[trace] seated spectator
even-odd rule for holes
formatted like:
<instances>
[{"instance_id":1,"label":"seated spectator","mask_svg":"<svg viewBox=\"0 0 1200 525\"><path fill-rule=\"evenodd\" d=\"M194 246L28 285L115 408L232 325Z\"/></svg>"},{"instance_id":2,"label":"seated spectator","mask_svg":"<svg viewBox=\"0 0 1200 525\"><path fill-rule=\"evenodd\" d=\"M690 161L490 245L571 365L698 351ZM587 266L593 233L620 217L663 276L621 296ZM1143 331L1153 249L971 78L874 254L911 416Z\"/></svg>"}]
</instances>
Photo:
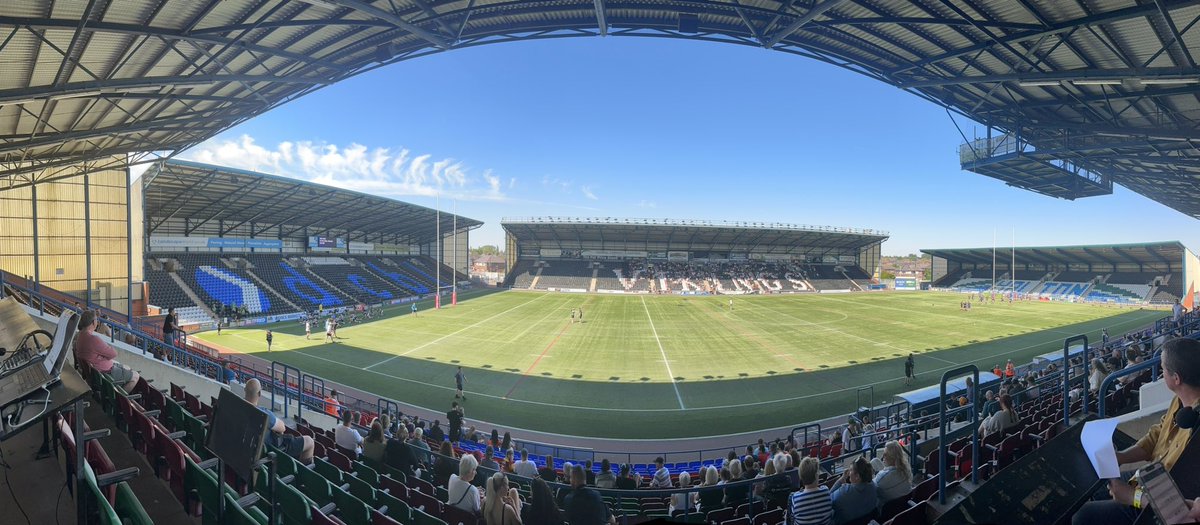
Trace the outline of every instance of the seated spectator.
<instances>
[{"instance_id":1,"label":"seated spectator","mask_svg":"<svg viewBox=\"0 0 1200 525\"><path fill-rule=\"evenodd\" d=\"M788 468L789 455L778 451L768 462L771 471L766 474L768 478L763 487L762 494L763 498L777 508L786 505L789 495L794 488L790 479L784 475Z\"/></svg>"},{"instance_id":2,"label":"seated spectator","mask_svg":"<svg viewBox=\"0 0 1200 525\"><path fill-rule=\"evenodd\" d=\"M673 487L669 471L664 465L664 460L661 456L655 459L656 470L649 485L650 489L661 488L669 488Z\"/></svg>"},{"instance_id":3,"label":"seated spectator","mask_svg":"<svg viewBox=\"0 0 1200 525\"><path fill-rule=\"evenodd\" d=\"M874 477L880 508L887 502L907 496L912 490L912 472L907 454L899 442L893 440L886 443L881 459L881 467Z\"/></svg>"},{"instance_id":4,"label":"seated spectator","mask_svg":"<svg viewBox=\"0 0 1200 525\"><path fill-rule=\"evenodd\" d=\"M438 487L447 486L450 478L458 468L459 463L458 459L455 455L453 448L448 441L443 441L440 447L437 458L435 456L433 467L433 484Z\"/></svg>"},{"instance_id":5,"label":"seated spectator","mask_svg":"<svg viewBox=\"0 0 1200 525\"><path fill-rule=\"evenodd\" d=\"M516 461L513 465L513 472L518 475L528 478L534 478L538 477L538 468L534 462L529 459L528 449L522 449L521 454L521 460Z\"/></svg>"},{"instance_id":6,"label":"seated spectator","mask_svg":"<svg viewBox=\"0 0 1200 525\"><path fill-rule=\"evenodd\" d=\"M615 481L614 485L616 489L627 490L636 490L639 486L639 477L637 477L636 473L633 473L629 464L621 465L620 474Z\"/></svg>"},{"instance_id":7,"label":"seated spectator","mask_svg":"<svg viewBox=\"0 0 1200 525\"><path fill-rule=\"evenodd\" d=\"M1103 381L1108 373L1107 368L1101 360L1097 358L1092 360L1088 382L1089 392L1093 394L1098 392Z\"/></svg>"},{"instance_id":8,"label":"seated spectator","mask_svg":"<svg viewBox=\"0 0 1200 525\"><path fill-rule=\"evenodd\" d=\"M325 409L325 413L335 418L340 418L341 406L337 399L338 392L332 389L324 400Z\"/></svg>"},{"instance_id":9,"label":"seated spectator","mask_svg":"<svg viewBox=\"0 0 1200 525\"><path fill-rule=\"evenodd\" d=\"M581 466L574 466L569 474L572 490L565 496L564 507L567 523L571 525L615 525L616 521L609 508L604 502L600 494L596 490L586 487L586 477ZM488 525L501 525L489 522Z\"/></svg>"},{"instance_id":10,"label":"seated spectator","mask_svg":"<svg viewBox=\"0 0 1200 525\"><path fill-rule=\"evenodd\" d=\"M593 461L589 459L585 461L584 466L585 474L587 478L587 484L590 486L595 486L596 482L596 475L593 469Z\"/></svg>"},{"instance_id":11,"label":"seated spectator","mask_svg":"<svg viewBox=\"0 0 1200 525\"><path fill-rule=\"evenodd\" d=\"M422 427L418 426L413 431L412 436L411 445L419 449L414 452L418 462L426 466L432 464L432 457L430 445L423 439L423 431Z\"/></svg>"},{"instance_id":12,"label":"seated spectator","mask_svg":"<svg viewBox=\"0 0 1200 525\"><path fill-rule=\"evenodd\" d=\"M1019 424L1020 420L1012 406L1012 398L1007 394L1002 394L999 399L1000 409L997 413L982 422L979 429L980 434L985 437L991 434L1001 432Z\"/></svg>"},{"instance_id":13,"label":"seated spectator","mask_svg":"<svg viewBox=\"0 0 1200 525\"><path fill-rule=\"evenodd\" d=\"M385 450L384 457L384 463L389 466L398 470L407 476L414 475L415 471L420 468L420 464L413 450L413 447L407 443L409 436L406 427L399 426L394 439L388 440Z\"/></svg>"},{"instance_id":14,"label":"seated spectator","mask_svg":"<svg viewBox=\"0 0 1200 525\"><path fill-rule=\"evenodd\" d=\"M480 462L479 466L490 471L499 471L500 467L494 458L495 453L492 446L489 445L485 448L483 460Z\"/></svg>"},{"instance_id":15,"label":"seated spectator","mask_svg":"<svg viewBox=\"0 0 1200 525\"><path fill-rule=\"evenodd\" d=\"M1136 444L1115 454L1119 465L1126 465L1143 462L1160 462L1169 472L1188 447L1193 431L1179 427L1176 417L1185 407L1195 407L1200 401L1200 340L1177 338L1168 340L1162 345L1161 354L1162 382L1175 395L1160 422L1152 426ZM1136 487L1122 479L1110 479L1108 485L1112 500L1087 502L1072 518L1072 525L1083 525L1132 524L1149 504L1149 496L1140 486ZM1191 519L1200 518L1200 513L1193 504ZM1195 475L1189 471L1183 475Z\"/></svg>"},{"instance_id":16,"label":"seated spectator","mask_svg":"<svg viewBox=\"0 0 1200 525\"><path fill-rule=\"evenodd\" d=\"M699 492L698 497L700 514L704 514L722 507L724 494L722 490L714 488L709 490ZM721 483L718 471L715 467L711 465L701 470L702 483L700 487L716 487Z\"/></svg>"},{"instance_id":17,"label":"seated spectator","mask_svg":"<svg viewBox=\"0 0 1200 525\"><path fill-rule=\"evenodd\" d=\"M261 392L261 385L258 379L252 378L246 382L244 393L244 399L263 412L268 416L266 443L282 450L290 456L307 465L312 462L314 447L314 442L310 436L295 436L285 434L286 428L283 421L279 419L268 409L258 406Z\"/></svg>"},{"instance_id":18,"label":"seated spectator","mask_svg":"<svg viewBox=\"0 0 1200 525\"><path fill-rule=\"evenodd\" d=\"M982 407L981 414L983 418L989 417L995 413L999 408L995 393L990 389L985 392L985 400Z\"/></svg>"},{"instance_id":19,"label":"seated spectator","mask_svg":"<svg viewBox=\"0 0 1200 525\"><path fill-rule=\"evenodd\" d=\"M129 367L114 360L117 356L117 351L108 344L100 335L95 332L98 323L95 312L91 310L85 310L80 316L77 326L78 334L74 343L75 358L87 363L96 371L109 375L115 384L122 385L127 392L131 391L137 383L140 375Z\"/></svg>"},{"instance_id":20,"label":"seated spectator","mask_svg":"<svg viewBox=\"0 0 1200 525\"><path fill-rule=\"evenodd\" d=\"M354 453L356 458L361 451L360 445L363 441L363 437L357 430L352 427L352 423L354 415L352 411L342 411L341 425L335 428L335 444L341 448Z\"/></svg>"},{"instance_id":21,"label":"seated spectator","mask_svg":"<svg viewBox=\"0 0 1200 525\"><path fill-rule=\"evenodd\" d=\"M478 517L481 511L481 496L479 490L471 483L475 477L478 464L476 458L469 454L465 454L459 462L458 473L450 476L447 485L447 504L451 506L456 507Z\"/></svg>"},{"instance_id":22,"label":"seated spectator","mask_svg":"<svg viewBox=\"0 0 1200 525\"><path fill-rule=\"evenodd\" d=\"M691 493L682 492L670 495L670 505L672 512L682 512L689 509L694 510L696 493ZM685 471L678 475L679 488L691 488L690 474Z\"/></svg>"},{"instance_id":23,"label":"seated spectator","mask_svg":"<svg viewBox=\"0 0 1200 525\"><path fill-rule=\"evenodd\" d=\"M748 487L731 487L724 490L725 498L725 504L728 506L735 506L747 502L749 497ZM728 483L734 483L743 480L743 473L741 460L735 459L729 463L728 470L730 478Z\"/></svg>"},{"instance_id":24,"label":"seated spectator","mask_svg":"<svg viewBox=\"0 0 1200 525\"><path fill-rule=\"evenodd\" d=\"M834 512L833 525L840 525L874 513L878 506L877 490L873 480L873 470L869 462L863 457L859 455L847 468L831 489L831 496Z\"/></svg>"},{"instance_id":25,"label":"seated spectator","mask_svg":"<svg viewBox=\"0 0 1200 525\"><path fill-rule=\"evenodd\" d=\"M496 473L488 480L483 512L486 525L522 525L522 503L515 488L510 488L507 478L503 473Z\"/></svg>"},{"instance_id":26,"label":"seated spectator","mask_svg":"<svg viewBox=\"0 0 1200 525\"><path fill-rule=\"evenodd\" d=\"M530 495L532 500L522 510L522 525L563 525L565 519L556 502L553 494L547 482L540 478L535 478L533 482Z\"/></svg>"},{"instance_id":27,"label":"seated spectator","mask_svg":"<svg viewBox=\"0 0 1200 525\"><path fill-rule=\"evenodd\" d=\"M372 424L367 436L362 443L362 453L363 457L377 462L382 462L386 445L382 423L378 419Z\"/></svg>"},{"instance_id":28,"label":"seated spectator","mask_svg":"<svg viewBox=\"0 0 1200 525\"><path fill-rule=\"evenodd\" d=\"M616 481L616 476L612 471L611 464L607 458L601 460L600 471L595 480L595 485L599 488L609 489L615 487Z\"/></svg>"},{"instance_id":29,"label":"seated spectator","mask_svg":"<svg viewBox=\"0 0 1200 525\"><path fill-rule=\"evenodd\" d=\"M428 433L428 438L436 442L440 442L445 440L446 436L444 430L440 426L440 421L434 420L433 424Z\"/></svg>"},{"instance_id":30,"label":"seated spectator","mask_svg":"<svg viewBox=\"0 0 1200 525\"><path fill-rule=\"evenodd\" d=\"M545 458L545 465L537 471L537 476L549 482L557 482L558 480L557 472L554 468L554 457L548 454Z\"/></svg>"},{"instance_id":31,"label":"seated spectator","mask_svg":"<svg viewBox=\"0 0 1200 525\"><path fill-rule=\"evenodd\" d=\"M514 470L515 461L514 460L514 450L510 448L505 450L503 462L501 466L503 472L508 473L515 473Z\"/></svg>"},{"instance_id":32,"label":"seated spectator","mask_svg":"<svg viewBox=\"0 0 1200 525\"><path fill-rule=\"evenodd\" d=\"M829 489L822 485L818 485L819 462L815 457L803 457L798 468L800 481L803 489L791 494L789 504L790 514L792 518L788 525L827 525L832 522L833 514L833 505Z\"/></svg>"}]
</instances>

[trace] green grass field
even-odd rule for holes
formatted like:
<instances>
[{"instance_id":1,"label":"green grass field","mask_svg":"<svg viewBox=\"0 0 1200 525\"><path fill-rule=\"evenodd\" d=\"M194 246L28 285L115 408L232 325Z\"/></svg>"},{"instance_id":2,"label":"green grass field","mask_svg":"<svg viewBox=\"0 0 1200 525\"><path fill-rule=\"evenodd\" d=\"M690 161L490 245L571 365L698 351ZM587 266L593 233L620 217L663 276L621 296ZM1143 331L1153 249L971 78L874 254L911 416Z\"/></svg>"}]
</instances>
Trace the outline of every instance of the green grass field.
<instances>
[{"instance_id":1,"label":"green grass field","mask_svg":"<svg viewBox=\"0 0 1200 525\"><path fill-rule=\"evenodd\" d=\"M454 366L465 367L468 416L515 428L574 435L617 438L668 438L726 434L802 423L853 410L858 389L871 386L876 403L904 390L936 383L943 371L971 362L986 370L1010 358L1021 364L1035 355L1062 348L1063 338L1084 332L1096 338L1103 327L1115 335L1150 324L1164 312L1057 303L978 304L971 312L959 311L960 295L922 292L839 295L756 296L734 298L731 312L728 296L715 297L592 295L509 291L480 294L437 312L424 303L418 316L408 315L408 305L391 307L385 319L339 329L339 342L324 344L323 327L314 326L313 338L306 341L301 323L276 324L273 351L267 355L264 327L201 334L197 337L229 349L293 365L309 373L393 399L444 412L454 398ZM906 353L915 352L919 384L906 388L901 380ZM571 323L570 309L583 308L586 322Z\"/></svg>"}]
</instances>

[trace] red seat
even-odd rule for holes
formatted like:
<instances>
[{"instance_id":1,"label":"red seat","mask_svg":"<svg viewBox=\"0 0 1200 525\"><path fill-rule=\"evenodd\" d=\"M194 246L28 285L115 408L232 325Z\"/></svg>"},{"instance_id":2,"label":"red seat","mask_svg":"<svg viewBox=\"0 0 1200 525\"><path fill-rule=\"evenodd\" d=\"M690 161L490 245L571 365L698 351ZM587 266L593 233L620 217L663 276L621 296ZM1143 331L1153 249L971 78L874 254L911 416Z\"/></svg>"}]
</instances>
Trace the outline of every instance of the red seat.
<instances>
[{"instance_id":1,"label":"red seat","mask_svg":"<svg viewBox=\"0 0 1200 525\"><path fill-rule=\"evenodd\" d=\"M706 522L712 525L719 525L726 521L731 520L735 518L735 509L730 507L709 511L706 517Z\"/></svg>"},{"instance_id":2,"label":"red seat","mask_svg":"<svg viewBox=\"0 0 1200 525\"><path fill-rule=\"evenodd\" d=\"M752 521L753 525L778 525L784 521L784 510L780 508L757 514Z\"/></svg>"},{"instance_id":3,"label":"red seat","mask_svg":"<svg viewBox=\"0 0 1200 525\"><path fill-rule=\"evenodd\" d=\"M453 505L444 505L442 513L440 517L445 521L447 525L477 525L479 520L476 516Z\"/></svg>"},{"instance_id":4,"label":"red seat","mask_svg":"<svg viewBox=\"0 0 1200 525\"><path fill-rule=\"evenodd\" d=\"M912 493L912 500L918 502L927 500L931 495L935 494L938 488L938 475L935 475L917 484Z\"/></svg>"},{"instance_id":5,"label":"red seat","mask_svg":"<svg viewBox=\"0 0 1200 525\"><path fill-rule=\"evenodd\" d=\"M433 496L414 490L410 490L408 494L409 498L408 502L411 506L431 515L438 516L442 516L442 503Z\"/></svg>"},{"instance_id":6,"label":"red seat","mask_svg":"<svg viewBox=\"0 0 1200 525\"><path fill-rule=\"evenodd\" d=\"M923 500L915 505L901 512L884 525L926 525L927 521L927 515L929 503Z\"/></svg>"},{"instance_id":7,"label":"red seat","mask_svg":"<svg viewBox=\"0 0 1200 525\"><path fill-rule=\"evenodd\" d=\"M385 475L380 476L381 488L387 491L389 495L406 502L408 501L408 488L402 483L393 479L390 476Z\"/></svg>"},{"instance_id":8,"label":"red seat","mask_svg":"<svg viewBox=\"0 0 1200 525\"><path fill-rule=\"evenodd\" d=\"M337 518L325 514L315 507L310 507L311 519L311 525L344 525L346 524Z\"/></svg>"},{"instance_id":9,"label":"red seat","mask_svg":"<svg viewBox=\"0 0 1200 525\"><path fill-rule=\"evenodd\" d=\"M339 451L344 449L327 449L326 453L328 461L337 467L345 473L353 473L354 469L350 457Z\"/></svg>"},{"instance_id":10,"label":"red seat","mask_svg":"<svg viewBox=\"0 0 1200 525\"><path fill-rule=\"evenodd\" d=\"M178 402L183 403L185 400L184 391L183 387L174 383L170 383L170 395L172 399Z\"/></svg>"},{"instance_id":11,"label":"red seat","mask_svg":"<svg viewBox=\"0 0 1200 525\"><path fill-rule=\"evenodd\" d=\"M372 510L372 525L402 525L397 521L381 513L377 510Z\"/></svg>"}]
</instances>

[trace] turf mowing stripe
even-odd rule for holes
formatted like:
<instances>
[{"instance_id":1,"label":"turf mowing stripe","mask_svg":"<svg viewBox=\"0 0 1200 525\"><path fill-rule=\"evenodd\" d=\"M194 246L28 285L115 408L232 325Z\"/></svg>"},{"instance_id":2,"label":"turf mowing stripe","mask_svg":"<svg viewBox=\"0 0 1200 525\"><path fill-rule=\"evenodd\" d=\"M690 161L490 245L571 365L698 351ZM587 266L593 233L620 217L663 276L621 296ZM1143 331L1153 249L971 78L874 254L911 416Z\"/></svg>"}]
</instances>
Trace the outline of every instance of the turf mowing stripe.
<instances>
[{"instance_id":1,"label":"turf mowing stripe","mask_svg":"<svg viewBox=\"0 0 1200 525\"><path fill-rule=\"evenodd\" d=\"M517 381L503 397L503 399L507 399L513 392L537 365L540 361L558 341L566 330L570 327L572 323L564 323L564 326L551 342L547 345L543 351L527 369L522 374Z\"/></svg>"},{"instance_id":2,"label":"turf mowing stripe","mask_svg":"<svg viewBox=\"0 0 1200 525\"><path fill-rule=\"evenodd\" d=\"M522 307L549 295L550 294L544 294L538 296L531 300L525 302L499 313L467 326L454 332L447 334L432 341L423 344L364 368L363 370L370 370L375 367L411 353L458 334Z\"/></svg>"},{"instance_id":3,"label":"turf mowing stripe","mask_svg":"<svg viewBox=\"0 0 1200 525\"><path fill-rule=\"evenodd\" d=\"M912 350L903 349L887 343L878 341L842 331L832 327L820 326L816 324L787 313L782 312L757 304L752 301L745 301L744 304L750 304L756 307L784 315L797 321L818 328L816 329L836 332L845 336L861 340L879 346L885 346L889 348L903 352L911 352Z\"/></svg>"},{"instance_id":4,"label":"turf mowing stripe","mask_svg":"<svg viewBox=\"0 0 1200 525\"><path fill-rule=\"evenodd\" d=\"M669 379L670 379L678 400L679 404L681 410L686 409L681 396L664 349L658 335L652 318L648 309L643 295L641 301L654 335L655 340L662 355L664 364L667 370Z\"/></svg>"}]
</instances>

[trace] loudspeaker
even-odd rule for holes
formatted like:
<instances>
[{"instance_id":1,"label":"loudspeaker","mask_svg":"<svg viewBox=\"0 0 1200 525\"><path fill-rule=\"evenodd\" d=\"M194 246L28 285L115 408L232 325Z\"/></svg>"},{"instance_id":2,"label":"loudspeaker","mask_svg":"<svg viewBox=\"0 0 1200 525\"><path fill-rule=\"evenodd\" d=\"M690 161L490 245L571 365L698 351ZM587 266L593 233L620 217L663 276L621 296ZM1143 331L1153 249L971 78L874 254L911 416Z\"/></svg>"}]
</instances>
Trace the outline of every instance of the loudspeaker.
<instances>
[{"instance_id":1,"label":"loudspeaker","mask_svg":"<svg viewBox=\"0 0 1200 525\"><path fill-rule=\"evenodd\" d=\"M697 14L681 13L679 14L678 31L685 33L698 33L699 22Z\"/></svg>"},{"instance_id":2,"label":"loudspeaker","mask_svg":"<svg viewBox=\"0 0 1200 525\"><path fill-rule=\"evenodd\" d=\"M394 57L397 53L395 42L389 42L378 46L376 53L376 62L385 62Z\"/></svg>"}]
</instances>

